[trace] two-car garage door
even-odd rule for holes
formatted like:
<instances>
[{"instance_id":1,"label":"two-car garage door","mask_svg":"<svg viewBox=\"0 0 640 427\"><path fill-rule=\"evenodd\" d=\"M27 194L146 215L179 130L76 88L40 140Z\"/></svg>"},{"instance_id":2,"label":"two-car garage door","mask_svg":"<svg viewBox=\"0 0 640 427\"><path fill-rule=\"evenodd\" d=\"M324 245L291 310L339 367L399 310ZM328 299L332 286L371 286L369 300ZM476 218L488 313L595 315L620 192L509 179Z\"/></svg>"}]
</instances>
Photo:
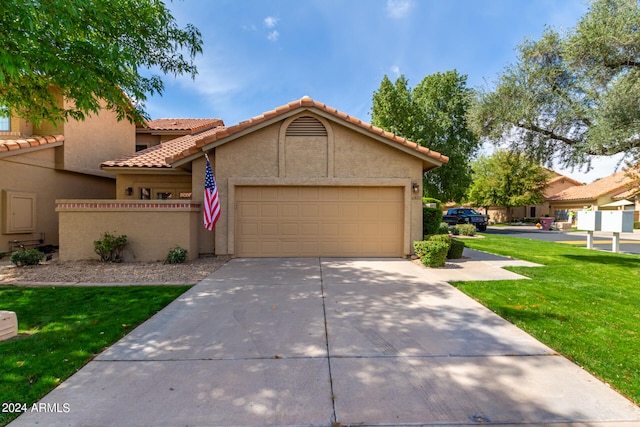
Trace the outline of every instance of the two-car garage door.
<instances>
[{"instance_id":1,"label":"two-car garage door","mask_svg":"<svg viewBox=\"0 0 640 427\"><path fill-rule=\"evenodd\" d=\"M236 187L235 248L236 255L249 257L352 256L391 257L402 256L404 214L403 187L316 187L294 186L248 186Z\"/></svg>"}]
</instances>

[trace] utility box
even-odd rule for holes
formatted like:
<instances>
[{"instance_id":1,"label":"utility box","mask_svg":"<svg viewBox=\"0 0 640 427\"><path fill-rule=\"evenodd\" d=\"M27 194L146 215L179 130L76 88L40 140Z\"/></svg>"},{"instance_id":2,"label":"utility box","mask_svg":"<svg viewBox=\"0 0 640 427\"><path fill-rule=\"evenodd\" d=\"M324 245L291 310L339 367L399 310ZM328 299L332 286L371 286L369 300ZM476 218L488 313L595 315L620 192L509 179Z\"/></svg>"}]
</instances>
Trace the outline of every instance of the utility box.
<instances>
[{"instance_id":1,"label":"utility box","mask_svg":"<svg viewBox=\"0 0 640 427\"><path fill-rule=\"evenodd\" d=\"M577 230L594 231L601 231L602 221L602 211L577 211Z\"/></svg>"},{"instance_id":2,"label":"utility box","mask_svg":"<svg viewBox=\"0 0 640 427\"><path fill-rule=\"evenodd\" d=\"M601 224L601 231L614 232L633 232L633 211L598 211L602 213Z\"/></svg>"},{"instance_id":3,"label":"utility box","mask_svg":"<svg viewBox=\"0 0 640 427\"><path fill-rule=\"evenodd\" d=\"M15 312L7 311L0 311L0 342L14 337L18 335L17 317Z\"/></svg>"}]
</instances>

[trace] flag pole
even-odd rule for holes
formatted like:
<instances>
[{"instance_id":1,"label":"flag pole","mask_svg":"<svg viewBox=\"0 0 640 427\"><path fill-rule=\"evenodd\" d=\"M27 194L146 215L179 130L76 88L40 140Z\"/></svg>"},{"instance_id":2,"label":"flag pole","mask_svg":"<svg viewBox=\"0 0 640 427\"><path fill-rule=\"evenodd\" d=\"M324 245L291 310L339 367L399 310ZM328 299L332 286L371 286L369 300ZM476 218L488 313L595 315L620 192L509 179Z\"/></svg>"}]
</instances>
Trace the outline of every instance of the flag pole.
<instances>
[{"instance_id":1,"label":"flag pole","mask_svg":"<svg viewBox=\"0 0 640 427\"><path fill-rule=\"evenodd\" d=\"M210 161L207 153L204 153L206 159L210 164Z\"/></svg>"}]
</instances>

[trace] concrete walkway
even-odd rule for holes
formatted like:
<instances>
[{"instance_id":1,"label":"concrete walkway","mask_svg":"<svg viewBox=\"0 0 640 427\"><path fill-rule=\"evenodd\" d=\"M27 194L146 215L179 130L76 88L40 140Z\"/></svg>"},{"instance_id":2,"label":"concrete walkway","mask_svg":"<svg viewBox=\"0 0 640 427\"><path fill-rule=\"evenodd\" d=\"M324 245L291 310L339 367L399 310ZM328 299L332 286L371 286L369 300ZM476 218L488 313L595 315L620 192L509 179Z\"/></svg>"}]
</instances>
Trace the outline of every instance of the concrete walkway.
<instances>
[{"instance_id":1,"label":"concrete walkway","mask_svg":"<svg viewBox=\"0 0 640 427\"><path fill-rule=\"evenodd\" d=\"M484 425L615 427L640 426L640 409L574 364L450 286L443 280L517 278L499 267L517 261L466 250L471 257L438 270L428 269L403 259L234 259L96 358L42 400L50 411L25 413L10 426L332 426L345 425L406 426L431 425L445 426Z\"/></svg>"}]
</instances>

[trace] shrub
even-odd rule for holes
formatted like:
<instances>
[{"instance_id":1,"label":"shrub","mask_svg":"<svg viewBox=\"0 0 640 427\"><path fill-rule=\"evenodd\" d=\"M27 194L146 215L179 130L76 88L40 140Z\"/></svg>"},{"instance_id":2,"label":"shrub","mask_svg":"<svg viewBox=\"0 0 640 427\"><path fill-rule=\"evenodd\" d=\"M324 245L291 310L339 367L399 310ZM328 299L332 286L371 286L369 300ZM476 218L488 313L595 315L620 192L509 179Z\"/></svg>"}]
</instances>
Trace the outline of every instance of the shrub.
<instances>
[{"instance_id":1,"label":"shrub","mask_svg":"<svg viewBox=\"0 0 640 427\"><path fill-rule=\"evenodd\" d=\"M102 262L122 262L122 250L128 243L126 235L116 236L107 232L102 235L102 239L94 241L94 250L100 257Z\"/></svg>"},{"instance_id":2,"label":"shrub","mask_svg":"<svg viewBox=\"0 0 640 427\"><path fill-rule=\"evenodd\" d=\"M441 267L445 265L446 256L449 249L449 243L442 240L428 240L424 241L418 241L414 242L414 247L416 255L420 257L422 264L428 267Z\"/></svg>"},{"instance_id":3,"label":"shrub","mask_svg":"<svg viewBox=\"0 0 640 427\"><path fill-rule=\"evenodd\" d=\"M440 209L436 208L423 207L423 235L429 235L438 233L439 228L442 221L442 212Z\"/></svg>"},{"instance_id":4,"label":"shrub","mask_svg":"<svg viewBox=\"0 0 640 427\"><path fill-rule=\"evenodd\" d=\"M438 230L438 234L449 234L449 227L447 223L443 222L441 222L441 223Z\"/></svg>"},{"instance_id":5,"label":"shrub","mask_svg":"<svg viewBox=\"0 0 640 427\"><path fill-rule=\"evenodd\" d=\"M461 240L457 239L451 239L451 244L448 252L446 258L449 259L458 259L462 258L463 251L465 247L465 243Z\"/></svg>"},{"instance_id":6,"label":"shrub","mask_svg":"<svg viewBox=\"0 0 640 427\"><path fill-rule=\"evenodd\" d=\"M164 262L166 264L173 264L182 263L186 262L188 253L187 249L182 248L179 246L175 246L169 250L167 257Z\"/></svg>"},{"instance_id":7,"label":"shrub","mask_svg":"<svg viewBox=\"0 0 640 427\"><path fill-rule=\"evenodd\" d=\"M640 229L640 222L634 222L634 229Z\"/></svg>"},{"instance_id":8,"label":"shrub","mask_svg":"<svg viewBox=\"0 0 640 427\"><path fill-rule=\"evenodd\" d=\"M448 234L435 234L431 235L425 236L425 240L434 241L441 241L447 243L449 246L451 243L451 239Z\"/></svg>"},{"instance_id":9,"label":"shrub","mask_svg":"<svg viewBox=\"0 0 640 427\"><path fill-rule=\"evenodd\" d=\"M44 254L36 249L30 249L26 250L21 250L13 252L10 257L10 262L18 267L22 267L28 265L36 265L44 259Z\"/></svg>"},{"instance_id":10,"label":"shrub","mask_svg":"<svg viewBox=\"0 0 640 427\"><path fill-rule=\"evenodd\" d=\"M476 232L476 227L472 224L458 224L453 227L452 232L453 235L474 236L475 236Z\"/></svg>"}]
</instances>

